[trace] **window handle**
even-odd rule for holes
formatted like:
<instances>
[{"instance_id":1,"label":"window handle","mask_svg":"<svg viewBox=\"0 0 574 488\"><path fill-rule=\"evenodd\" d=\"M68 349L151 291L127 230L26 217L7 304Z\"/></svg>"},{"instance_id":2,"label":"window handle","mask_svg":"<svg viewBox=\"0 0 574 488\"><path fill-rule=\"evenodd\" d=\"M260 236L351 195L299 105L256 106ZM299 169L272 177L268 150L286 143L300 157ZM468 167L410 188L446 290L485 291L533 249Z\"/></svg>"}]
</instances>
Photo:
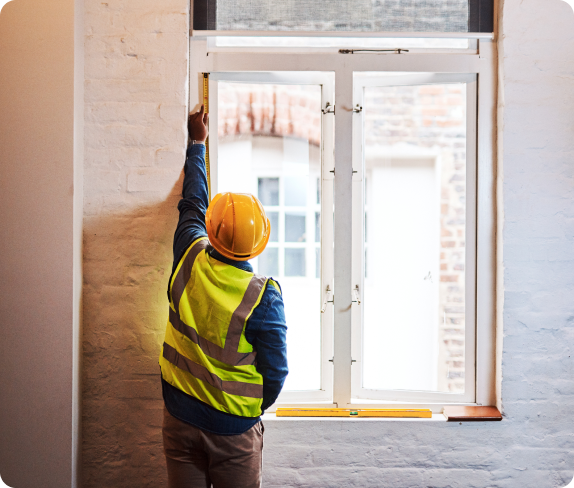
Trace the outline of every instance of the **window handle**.
<instances>
[{"instance_id":1,"label":"window handle","mask_svg":"<svg viewBox=\"0 0 574 488\"><path fill-rule=\"evenodd\" d=\"M327 285L325 292L326 292L325 297L321 311L321 313L325 313L327 306L328 303L333 303L334 301L334 297L329 285Z\"/></svg>"},{"instance_id":2,"label":"window handle","mask_svg":"<svg viewBox=\"0 0 574 488\"><path fill-rule=\"evenodd\" d=\"M359 306L361 303L361 302L359 290L359 285L356 285L352 292L353 296L353 300L352 301L353 303L357 303Z\"/></svg>"}]
</instances>

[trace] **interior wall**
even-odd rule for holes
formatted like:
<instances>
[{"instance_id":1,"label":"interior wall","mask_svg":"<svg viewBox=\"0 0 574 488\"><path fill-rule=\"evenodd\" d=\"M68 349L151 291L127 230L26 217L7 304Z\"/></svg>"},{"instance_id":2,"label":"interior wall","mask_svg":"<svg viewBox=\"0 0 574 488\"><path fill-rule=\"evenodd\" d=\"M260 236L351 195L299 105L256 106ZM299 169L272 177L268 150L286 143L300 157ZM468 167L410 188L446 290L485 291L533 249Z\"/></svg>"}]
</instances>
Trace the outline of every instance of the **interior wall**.
<instances>
[{"instance_id":1,"label":"interior wall","mask_svg":"<svg viewBox=\"0 0 574 488\"><path fill-rule=\"evenodd\" d=\"M21 488L51 487L56 488L76 486L78 457L76 448L79 405L78 389L74 379L77 368L79 333L79 290L81 286L81 263L80 248L82 195L83 99L83 38L75 43L75 18L81 20L81 9L77 9L74 0L15 0L6 4L0 14L0 203L1 214L0 237L0 396L0 475L7 486Z\"/></svg>"},{"instance_id":2,"label":"interior wall","mask_svg":"<svg viewBox=\"0 0 574 488\"><path fill-rule=\"evenodd\" d=\"M504 301L498 318L501 341L501 400L505 418L501 423L457 423L405 421L265 420L264 487L461 487L563 487L574 476L574 403L572 345L574 339L572 289L574 285L573 207L574 105L574 11L562 0L504 0L500 34L503 113L501 117L503 141L499 173L502 184L499 204L504 207L500 280ZM171 241L177 218L176 210L184 155L185 131L188 10L187 0L109 0L105 3L86 0L86 135L84 231L84 411L83 426L84 486L160 486L165 483L165 468L161 446L161 399L157 360L167 314L166 286L171 264Z\"/></svg>"},{"instance_id":3,"label":"interior wall","mask_svg":"<svg viewBox=\"0 0 574 488\"><path fill-rule=\"evenodd\" d=\"M168 315L167 284L171 272L173 235L177 222L186 141L189 4L187 0L105 0L85 0L86 64L84 246L84 280L83 303L83 488L166 486L166 474L162 448L161 427L163 411L158 360Z\"/></svg>"}]
</instances>

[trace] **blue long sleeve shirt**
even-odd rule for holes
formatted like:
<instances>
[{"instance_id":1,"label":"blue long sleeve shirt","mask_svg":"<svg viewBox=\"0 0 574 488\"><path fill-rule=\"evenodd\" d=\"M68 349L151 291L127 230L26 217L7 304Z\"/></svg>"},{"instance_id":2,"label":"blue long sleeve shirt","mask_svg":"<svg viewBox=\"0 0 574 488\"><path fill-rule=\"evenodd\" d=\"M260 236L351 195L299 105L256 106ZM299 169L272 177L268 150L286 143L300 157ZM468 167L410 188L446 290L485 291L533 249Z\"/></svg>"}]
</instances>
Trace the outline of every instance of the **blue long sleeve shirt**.
<instances>
[{"instance_id":1,"label":"blue long sleeve shirt","mask_svg":"<svg viewBox=\"0 0 574 488\"><path fill-rule=\"evenodd\" d=\"M261 301L247 321L245 337L257 353L257 371L263 376L263 393L262 412L270 407L278 397L288 373L286 349L286 324L282 296L272 285L268 284ZM174 239L173 248L174 258L172 275L185 252L194 241L201 237L207 237L205 215L209 202L207 180L205 165L205 145L189 145L184 171L182 198L178 204L179 220ZM236 416L219 411L174 387L162 379L163 398L167 409L172 416L207 431L221 435L237 435L245 432L259 421L261 417L253 418ZM209 252L213 258L248 272L254 272L249 262L232 261L213 250Z\"/></svg>"}]
</instances>

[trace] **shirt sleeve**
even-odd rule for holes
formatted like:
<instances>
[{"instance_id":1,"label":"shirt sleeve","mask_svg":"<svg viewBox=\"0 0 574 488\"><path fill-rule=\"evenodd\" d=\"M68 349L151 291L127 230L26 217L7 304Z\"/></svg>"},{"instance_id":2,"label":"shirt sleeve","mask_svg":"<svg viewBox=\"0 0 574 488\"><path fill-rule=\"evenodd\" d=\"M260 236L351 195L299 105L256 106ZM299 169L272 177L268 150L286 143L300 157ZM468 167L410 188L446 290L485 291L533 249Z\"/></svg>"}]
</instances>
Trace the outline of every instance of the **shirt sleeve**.
<instances>
[{"instance_id":1,"label":"shirt sleeve","mask_svg":"<svg viewBox=\"0 0 574 488\"><path fill-rule=\"evenodd\" d=\"M174 260L173 269L175 269L181 258L189 246L198 238L207 236L205 220L205 215L209 204L208 185L205 164L205 147L202 143L188 146L184 171L184 177L182 197L178 205L179 219L174 238L173 248Z\"/></svg>"},{"instance_id":2,"label":"shirt sleeve","mask_svg":"<svg viewBox=\"0 0 574 488\"><path fill-rule=\"evenodd\" d=\"M284 311L284 304L281 294L268 282L262 302L256 309L248 321L246 332L246 338L252 345L257 354L257 370L263 377L263 396L262 411L268 409L276 400L283 386L288 373L286 337L287 333L287 328Z\"/></svg>"}]
</instances>

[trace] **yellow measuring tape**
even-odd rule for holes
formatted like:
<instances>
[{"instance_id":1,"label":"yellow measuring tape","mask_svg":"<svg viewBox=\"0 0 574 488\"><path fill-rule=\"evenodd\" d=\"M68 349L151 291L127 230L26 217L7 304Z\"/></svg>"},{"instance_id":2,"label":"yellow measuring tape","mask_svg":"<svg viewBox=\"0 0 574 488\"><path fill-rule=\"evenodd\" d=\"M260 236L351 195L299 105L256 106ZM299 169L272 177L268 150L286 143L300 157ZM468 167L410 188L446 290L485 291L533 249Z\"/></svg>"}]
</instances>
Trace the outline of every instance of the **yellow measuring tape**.
<instances>
[{"instance_id":1,"label":"yellow measuring tape","mask_svg":"<svg viewBox=\"0 0 574 488\"><path fill-rule=\"evenodd\" d=\"M209 73L203 73L203 102L205 113L209 114ZM211 178L210 169L209 146L209 136L205 142L206 150L205 160L208 186L208 192L209 200L211 203Z\"/></svg>"}]
</instances>

